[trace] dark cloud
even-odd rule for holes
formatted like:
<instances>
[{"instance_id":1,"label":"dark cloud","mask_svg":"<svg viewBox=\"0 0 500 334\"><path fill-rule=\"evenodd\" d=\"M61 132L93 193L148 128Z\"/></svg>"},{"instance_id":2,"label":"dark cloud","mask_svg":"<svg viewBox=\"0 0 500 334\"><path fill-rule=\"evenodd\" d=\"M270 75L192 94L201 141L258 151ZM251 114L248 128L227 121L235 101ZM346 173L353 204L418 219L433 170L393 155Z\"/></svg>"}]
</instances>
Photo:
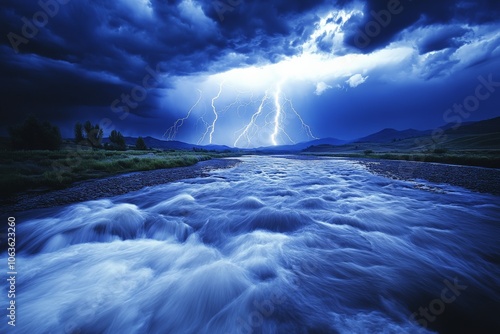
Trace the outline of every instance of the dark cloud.
<instances>
[{"instance_id":1,"label":"dark cloud","mask_svg":"<svg viewBox=\"0 0 500 334\"><path fill-rule=\"evenodd\" d=\"M319 36L316 40L316 44L321 51L327 53L332 53L333 43L333 42L330 36L325 32Z\"/></svg>"},{"instance_id":2,"label":"dark cloud","mask_svg":"<svg viewBox=\"0 0 500 334\"><path fill-rule=\"evenodd\" d=\"M416 29L431 24L453 25L449 29L445 27L430 36L422 35L417 44L421 53L456 48L466 41L462 38L468 31L459 24L481 24L494 21L500 16L500 2L495 0L457 1L401 0L402 12L391 17L391 21L364 47L355 44L355 38L373 18L371 12L379 13L387 8L388 0L372 0L362 2L358 0L277 0L273 1L213 0L184 1L178 0L151 0L149 6L142 6L140 1L125 0L115 1L97 0L81 1L43 0L50 13L45 14L38 1L5 0L0 11L0 31L3 37L0 41L0 95L2 114L7 124L17 121L29 112L40 112L50 119L71 121L73 116L98 118L97 114L116 116L109 106L124 94L130 94L135 87L141 86L149 69L161 69L162 79L147 91L147 97L130 110L131 116L126 121L151 118L155 123L160 114L169 116L169 110L163 110L158 102L171 84L169 78L173 76L187 76L204 72L219 72L243 66L278 62L284 58L301 52L301 46L310 36L319 20L319 14L335 8L364 5L364 16L354 16L344 24L346 49L366 53L384 46L401 36L400 32L408 28ZM325 33L315 40L320 52L332 53L332 37ZM436 56L440 66L428 70L433 75L440 75L451 52ZM44 14L48 22L33 26L33 19L44 20ZM18 54L12 46L12 42L17 43ZM341 55L346 50L336 50Z\"/></svg>"},{"instance_id":3,"label":"dark cloud","mask_svg":"<svg viewBox=\"0 0 500 334\"><path fill-rule=\"evenodd\" d=\"M432 34L428 34L423 36L419 42L419 47L421 54L424 54L432 51L436 51L448 48L456 48L464 43L463 41L459 41L459 38L464 36L468 32L472 30L468 29L458 26L444 26L433 29Z\"/></svg>"},{"instance_id":4,"label":"dark cloud","mask_svg":"<svg viewBox=\"0 0 500 334\"><path fill-rule=\"evenodd\" d=\"M71 1L65 5L61 5L57 15L49 21L29 43L18 45L22 53L34 53L48 58L64 60L83 64L90 70L107 70L128 74L122 69L131 68L130 73L134 73L137 66L133 57L139 58L151 66L161 62L173 61L178 65L183 63L182 59L189 58L194 55L195 61L186 67L169 67L170 74L182 74L205 70L214 62L229 52L235 51L241 53L276 53L293 54L288 44L277 38L286 39L293 35L297 17L322 4L324 0L302 1L219 1L227 5L223 17L218 16L221 12L216 5L217 1L208 0L195 2L200 5L206 20L181 6L182 1L171 1L155 0L151 1L151 18L130 6L124 6L123 2L110 2L102 0L95 0L88 2ZM21 36L22 17L32 18L33 14L41 10L37 2L21 3L9 0L1 14L3 32L14 32ZM204 59L199 59L195 55L204 53ZM3 44L10 45L5 38ZM271 39L272 43L262 43Z\"/></svg>"},{"instance_id":5,"label":"dark cloud","mask_svg":"<svg viewBox=\"0 0 500 334\"><path fill-rule=\"evenodd\" d=\"M459 63L459 59L450 59L453 54L455 50L451 48L447 48L439 52L428 56L427 60L421 71L424 79L428 80L437 78L442 77L449 73L451 69L451 67Z\"/></svg>"},{"instance_id":6,"label":"dark cloud","mask_svg":"<svg viewBox=\"0 0 500 334\"><path fill-rule=\"evenodd\" d=\"M302 15L319 6L325 4L326 0L314 0L310 1L292 0L262 1L245 1L241 0L225 1L213 1L209 0L204 2L204 8L209 17L218 22L225 36L231 36L242 35L248 37L252 37L263 33L266 35L288 35L293 27L290 20ZM218 7L218 4L226 4L226 6Z\"/></svg>"},{"instance_id":7,"label":"dark cloud","mask_svg":"<svg viewBox=\"0 0 500 334\"><path fill-rule=\"evenodd\" d=\"M443 23L482 24L490 22L496 22L500 16L500 2L495 0L483 0L467 1L445 0L438 1L428 0L370 0L363 2L365 6L363 17L355 16L345 25L348 30L345 39L345 43L358 50L367 53L386 45L395 39L402 30L412 26L416 27Z\"/></svg>"},{"instance_id":8,"label":"dark cloud","mask_svg":"<svg viewBox=\"0 0 500 334\"><path fill-rule=\"evenodd\" d=\"M288 20L319 5L321 1L240 2L221 20L212 1L201 2L201 8L182 6L180 1L152 0L150 8L134 8L134 1L112 2L97 0L86 2L77 1L61 4L54 0L48 0L54 13L41 28L33 24L33 18L44 11L37 2L23 2L7 0L0 12L0 28L4 37L0 45L1 49L2 109L19 111L48 110L48 117L60 115L67 108L81 106L108 106L124 92L129 92L136 85L140 85L148 67L153 68L160 65L163 73L170 75L187 75L208 70L212 67L223 71L225 65L217 62L231 52L245 56L241 63L230 63L226 65L236 67L264 61L277 62L285 56L295 54L298 46L289 44L288 37L295 28ZM149 98L131 112L144 115L143 109L152 108L153 101ZM20 53L15 53L11 44L13 37L8 33L15 33L14 45L19 37L24 40L15 46ZM168 87L168 82L163 82L158 88ZM22 33L27 31L31 34L27 39ZM18 114L9 113L9 121Z\"/></svg>"},{"instance_id":9,"label":"dark cloud","mask_svg":"<svg viewBox=\"0 0 500 334\"><path fill-rule=\"evenodd\" d=\"M213 26L212 30L179 16L172 4L158 2L152 4L155 9L150 18L118 2L96 1L89 2L72 1L65 5L59 5L59 9L44 27L26 25L22 18L30 20L43 9L35 2L23 2L7 1L6 7L0 13L0 19L3 38L0 47L1 98L2 109L6 122L10 123L27 112L40 112L50 119L70 118L69 109L78 112L85 106L104 107L109 113L111 103L123 94L129 94L135 86L141 86L148 67L154 69L159 65L163 74L188 74L202 70L219 57L225 43L216 29L216 23L207 20L206 24ZM155 88L169 88L169 83L164 80L154 88L149 90L147 98L130 111L142 117L155 115ZM27 43L18 44L19 53L14 53L8 34L12 32L24 39L23 28L33 34L27 38Z\"/></svg>"}]
</instances>

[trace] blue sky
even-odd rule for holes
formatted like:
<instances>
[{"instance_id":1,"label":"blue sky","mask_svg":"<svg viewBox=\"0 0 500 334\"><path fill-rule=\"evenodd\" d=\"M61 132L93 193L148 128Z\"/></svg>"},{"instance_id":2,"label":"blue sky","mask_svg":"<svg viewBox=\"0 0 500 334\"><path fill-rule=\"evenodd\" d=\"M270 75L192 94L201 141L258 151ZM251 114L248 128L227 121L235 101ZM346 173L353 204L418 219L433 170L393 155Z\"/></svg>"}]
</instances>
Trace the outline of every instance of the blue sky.
<instances>
[{"instance_id":1,"label":"blue sky","mask_svg":"<svg viewBox=\"0 0 500 334\"><path fill-rule=\"evenodd\" d=\"M500 3L494 0L458 1L391 0L387 1L245 1L241 0L195 1L118 0L112 3L103 0L81 1L72 0L22 1L7 0L0 11L0 27L3 37L0 45L2 134L7 134L7 126L21 121L29 112L60 126L64 137L71 137L74 123L89 120L103 124L106 136L114 128L126 135L139 135L204 144L222 144L249 147L299 142L318 137L356 138L389 127L400 129L430 129L446 124L447 110L466 101L484 81L500 82ZM471 121L500 116L500 88L496 88L472 110L464 120Z\"/></svg>"}]
</instances>

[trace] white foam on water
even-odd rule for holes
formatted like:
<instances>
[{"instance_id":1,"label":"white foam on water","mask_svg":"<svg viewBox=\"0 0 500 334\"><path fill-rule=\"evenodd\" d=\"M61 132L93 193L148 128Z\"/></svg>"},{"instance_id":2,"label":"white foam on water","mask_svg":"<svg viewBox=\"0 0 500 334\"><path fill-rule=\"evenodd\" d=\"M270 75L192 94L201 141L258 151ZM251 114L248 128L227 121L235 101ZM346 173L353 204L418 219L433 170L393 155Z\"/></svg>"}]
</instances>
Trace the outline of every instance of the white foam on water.
<instances>
[{"instance_id":1,"label":"white foam on water","mask_svg":"<svg viewBox=\"0 0 500 334\"><path fill-rule=\"evenodd\" d=\"M46 211L44 215L18 224L17 330L21 333L406 333L426 333L441 326L453 326L452 321L484 321L492 311L491 306L499 302L499 230L500 198L440 184L443 194L410 187L409 182L388 180L374 175L352 162L335 159L301 160L267 157L248 157L235 169L213 172L211 177L167 184L113 198L81 203ZM410 315L439 296L447 281L457 277L468 287L427 330L410 319ZM6 264L5 252L0 260ZM7 292L2 284L2 296Z\"/></svg>"}]
</instances>

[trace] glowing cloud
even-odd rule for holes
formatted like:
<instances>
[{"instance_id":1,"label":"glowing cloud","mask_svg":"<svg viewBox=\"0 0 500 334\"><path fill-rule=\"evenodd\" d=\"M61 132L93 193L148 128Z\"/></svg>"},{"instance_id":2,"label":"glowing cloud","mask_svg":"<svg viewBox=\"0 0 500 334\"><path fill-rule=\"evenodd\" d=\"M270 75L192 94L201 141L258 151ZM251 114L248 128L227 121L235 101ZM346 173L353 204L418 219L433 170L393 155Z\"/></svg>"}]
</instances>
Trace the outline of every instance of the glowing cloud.
<instances>
[{"instance_id":1,"label":"glowing cloud","mask_svg":"<svg viewBox=\"0 0 500 334\"><path fill-rule=\"evenodd\" d=\"M320 82L316 84L316 87L315 94L319 96L319 95L323 94L323 92L327 90L332 88L333 87L329 85L324 82Z\"/></svg>"},{"instance_id":2,"label":"glowing cloud","mask_svg":"<svg viewBox=\"0 0 500 334\"><path fill-rule=\"evenodd\" d=\"M352 88L354 88L364 83L368 78L368 76L364 77L360 74L356 74L352 76L345 82Z\"/></svg>"},{"instance_id":3,"label":"glowing cloud","mask_svg":"<svg viewBox=\"0 0 500 334\"><path fill-rule=\"evenodd\" d=\"M166 103L169 108L179 109L177 96L192 94L194 87L204 92L214 92L211 105L213 113L212 121L207 120L209 116L204 114L199 117L204 125L203 133L198 143L204 143L207 137L210 144L214 142L214 138L220 142L228 142L249 147L256 147L260 145L278 145L296 141L289 133L296 137L301 136L303 140L314 138L313 132L307 124L307 117L301 116L293 106L291 93L287 99L286 94L291 91L321 95L327 90L346 84L353 89L368 80L368 74L375 69L387 73L400 72L401 64L415 56L416 50L411 46L400 43L390 45L384 49L368 54L343 53L339 55L334 52L330 53L319 52L316 41L320 38L326 39L325 44L338 49L342 43L343 35L343 22L358 12L354 10L350 12L343 11L324 14L319 23L302 46L302 53L284 58L278 62L255 66L240 67L225 71L201 74L194 76L173 78L174 85L169 94L171 101ZM235 55L230 53L220 59L220 63L233 64ZM190 13L196 12L196 8L190 0L184 0L183 4L188 8ZM187 119L184 117L177 120L173 127L176 132ZM253 96L263 97L255 102ZM267 103L272 95L273 103ZM216 104L227 107L216 108ZM215 86L220 89L215 93Z\"/></svg>"}]
</instances>

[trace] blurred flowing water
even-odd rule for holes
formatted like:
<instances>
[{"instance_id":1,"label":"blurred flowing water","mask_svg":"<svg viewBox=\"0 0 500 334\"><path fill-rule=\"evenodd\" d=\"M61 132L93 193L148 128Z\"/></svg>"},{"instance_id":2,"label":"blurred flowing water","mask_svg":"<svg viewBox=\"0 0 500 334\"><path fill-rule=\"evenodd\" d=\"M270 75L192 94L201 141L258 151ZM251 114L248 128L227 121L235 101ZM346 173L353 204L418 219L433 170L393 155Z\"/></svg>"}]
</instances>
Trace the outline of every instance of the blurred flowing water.
<instances>
[{"instance_id":1,"label":"blurred flowing water","mask_svg":"<svg viewBox=\"0 0 500 334\"><path fill-rule=\"evenodd\" d=\"M497 196L475 193L457 187L392 180L372 174L354 162L337 159L317 159L303 160L279 157L244 157L243 163L232 169L212 172L210 176L147 188L124 196L29 212L18 218L17 241L18 245L17 320L16 330L20 333L430 333L493 332L499 329L498 306L500 302L500 202ZM2 296L7 295L6 284L2 284ZM7 263L5 252L0 261ZM7 328L5 318L0 327Z\"/></svg>"}]
</instances>

